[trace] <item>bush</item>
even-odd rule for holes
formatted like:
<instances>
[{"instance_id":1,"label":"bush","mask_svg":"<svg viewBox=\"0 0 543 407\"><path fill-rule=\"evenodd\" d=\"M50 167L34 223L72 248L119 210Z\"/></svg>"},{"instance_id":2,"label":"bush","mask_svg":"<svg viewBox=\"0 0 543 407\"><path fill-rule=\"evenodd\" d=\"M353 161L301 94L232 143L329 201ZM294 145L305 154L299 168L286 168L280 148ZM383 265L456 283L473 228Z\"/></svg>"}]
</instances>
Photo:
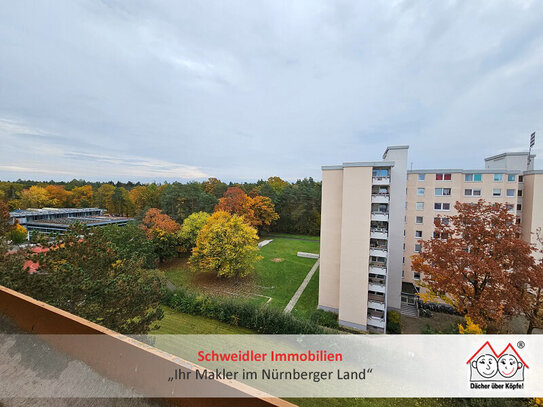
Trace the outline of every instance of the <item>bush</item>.
<instances>
[{"instance_id":1,"label":"bush","mask_svg":"<svg viewBox=\"0 0 543 407\"><path fill-rule=\"evenodd\" d=\"M325 330L319 327L315 322L298 319L277 309L259 306L253 303L241 302L234 299L225 299L192 292L185 289L179 289L175 291L167 293L163 300L164 304L178 311L189 314L203 316L233 325L247 328L261 334L325 334Z\"/></svg>"},{"instance_id":2,"label":"bush","mask_svg":"<svg viewBox=\"0 0 543 407\"><path fill-rule=\"evenodd\" d=\"M310 318L311 322L315 323L315 324L335 329L339 329L338 316L332 312L321 310L323 309L316 309L312 314Z\"/></svg>"},{"instance_id":3,"label":"bush","mask_svg":"<svg viewBox=\"0 0 543 407\"><path fill-rule=\"evenodd\" d=\"M13 244L19 244L24 243L27 239L27 235L28 235L27 231L24 227L17 223L15 227L10 231L7 233L8 240L11 240Z\"/></svg>"},{"instance_id":4,"label":"bush","mask_svg":"<svg viewBox=\"0 0 543 407\"><path fill-rule=\"evenodd\" d=\"M387 324L386 329L387 333L392 334L400 334L401 332L401 328L400 321L401 317L399 312L395 311L390 311L388 312L387 313Z\"/></svg>"}]
</instances>

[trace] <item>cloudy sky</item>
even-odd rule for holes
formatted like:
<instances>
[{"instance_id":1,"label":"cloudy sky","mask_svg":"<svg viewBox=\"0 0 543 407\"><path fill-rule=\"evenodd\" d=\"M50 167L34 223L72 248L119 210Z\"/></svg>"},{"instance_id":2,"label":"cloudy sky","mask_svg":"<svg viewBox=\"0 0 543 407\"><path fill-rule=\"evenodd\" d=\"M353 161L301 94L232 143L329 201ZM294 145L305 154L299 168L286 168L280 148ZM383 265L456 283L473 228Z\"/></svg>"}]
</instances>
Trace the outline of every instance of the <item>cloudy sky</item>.
<instances>
[{"instance_id":1,"label":"cloudy sky","mask_svg":"<svg viewBox=\"0 0 543 407\"><path fill-rule=\"evenodd\" d=\"M484 157L504 151L526 150L530 132L538 130L539 144L535 151L543 158L543 1L299 1L163 1L3 0L0 11L0 178L119 180L186 180L215 176L225 180L250 180L277 175L290 180L310 176L320 179L320 165L379 159L387 145L409 144L413 168L482 168ZM543 159L535 166L543 168Z\"/></svg>"}]
</instances>

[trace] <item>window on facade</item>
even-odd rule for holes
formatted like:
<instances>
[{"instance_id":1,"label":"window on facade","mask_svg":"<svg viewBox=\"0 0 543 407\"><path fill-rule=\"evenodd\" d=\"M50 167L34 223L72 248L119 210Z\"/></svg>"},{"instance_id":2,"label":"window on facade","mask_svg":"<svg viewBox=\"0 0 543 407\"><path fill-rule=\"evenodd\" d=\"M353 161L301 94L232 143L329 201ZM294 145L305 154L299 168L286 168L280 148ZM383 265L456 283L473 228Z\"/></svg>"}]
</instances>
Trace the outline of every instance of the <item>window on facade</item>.
<instances>
[{"instance_id":1,"label":"window on facade","mask_svg":"<svg viewBox=\"0 0 543 407\"><path fill-rule=\"evenodd\" d=\"M480 196L481 194L481 189L465 189L464 194L466 196Z\"/></svg>"},{"instance_id":2,"label":"window on facade","mask_svg":"<svg viewBox=\"0 0 543 407\"><path fill-rule=\"evenodd\" d=\"M515 189L507 189L506 194L506 196L510 197L514 197L515 195Z\"/></svg>"},{"instance_id":3,"label":"window on facade","mask_svg":"<svg viewBox=\"0 0 543 407\"><path fill-rule=\"evenodd\" d=\"M508 177L507 175L508 182L515 182L516 180L516 175L514 174L508 174Z\"/></svg>"},{"instance_id":4,"label":"window on facade","mask_svg":"<svg viewBox=\"0 0 543 407\"><path fill-rule=\"evenodd\" d=\"M450 203L434 203L434 209L437 210L450 210Z\"/></svg>"},{"instance_id":5,"label":"window on facade","mask_svg":"<svg viewBox=\"0 0 543 407\"><path fill-rule=\"evenodd\" d=\"M417 195L420 196L424 196L425 192L425 188L417 188Z\"/></svg>"},{"instance_id":6,"label":"window on facade","mask_svg":"<svg viewBox=\"0 0 543 407\"><path fill-rule=\"evenodd\" d=\"M493 189L493 197L498 197L502 196L502 190L500 189Z\"/></svg>"},{"instance_id":7,"label":"window on facade","mask_svg":"<svg viewBox=\"0 0 543 407\"><path fill-rule=\"evenodd\" d=\"M482 175L480 174L473 174L469 173L471 174L465 174L465 181L468 182L481 182L482 180Z\"/></svg>"},{"instance_id":8,"label":"window on facade","mask_svg":"<svg viewBox=\"0 0 543 407\"><path fill-rule=\"evenodd\" d=\"M413 278L416 280L420 280L420 273L418 272L414 272L413 274Z\"/></svg>"},{"instance_id":9,"label":"window on facade","mask_svg":"<svg viewBox=\"0 0 543 407\"><path fill-rule=\"evenodd\" d=\"M448 233L445 232L441 233L436 231L433 232L433 237L437 239L447 239L448 237Z\"/></svg>"},{"instance_id":10,"label":"window on facade","mask_svg":"<svg viewBox=\"0 0 543 407\"><path fill-rule=\"evenodd\" d=\"M421 216L416 216L416 222L414 223L421 224L423 223L423 217Z\"/></svg>"},{"instance_id":11,"label":"window on facade","mask_svg":"<svg viewBox=\"0 0 543 407\"><path fill-rule=\"evenodd\" d=\"M520 217L516 219L516 223L519 224L521 224L521 218Z\"/></svg>"},{"instance_id":12,"label":"window on facade","mask_svg":"<svg viewBox=\"0 0 543 407\"><path fill-rule=\"evenodd\" d=\"M494 180L495 182L499 182L503 181L503 174L494 174Z\"/></svg>"},{"instance_id":13,"label":"window on facade","mask_svg":"<svg viewBox=\"0 0 543 407\"><path fill-rule=\"evenodd\" d=\"M519 175L518 182L523 182L523 176L521 175Z\"/></svg>"},{"instance_id":14,"label":"window on facade","mask_svg":"<svg viewBox=\"0 0 543 407\"><path fill-rule=\"evenodd\" d=\"M385 168L374 168L373 171L373 176L376 177L388 177L389 175L389 170Z\"/></svg>"},{"instance_id":15,"label":"window on facade","mask_svg":"<svg viewBox=\"0 0 543 407\"><path fill-rule=\"evenodd\" d=\"M425 179L425 174L418 174L418 180L420 181L424 181Z\"/></svg>"},{"instance_id":16,"label":"window on facade","mask_svg":"<svg viewBox=\"0 0 543 407\"><path fill-rule=\"evenodd\" d=\"M414 251L418 253L419 252L421 251L421 245L419 244L415 244Z\"/></svg>"},{"instance_id":17,"label":"window on facade","mask_svg":"<svg viewBox=\"0 0 543 407\"><path fill-rule=\"evenodd\" d=\"M518 190L517 195L518 197L522 197L522 193L523 191L522 190Z\"/></svg>"},{"instance_id":18,"label":"window on facade","mask_svg":"<svg viewBox=\"0 0 543 407\"><path fill-rule=\"evenodd\" d=\"M418 238L422 238L422 231L418 230L416 230L415 233L415 237Z\"/></svg>"},{"instance_id":19,"label":"window on facade","mask_svg":"<svg viewBox=\"0 0 543 407\"><path fill-rule=\"evenodd\" d=\"M451 188L435 188L435 195L438 196L450 196L451 194Z\"/></svg>"},{"instance_id":20,"label":"window on facade","mask_svg":"<svg viewBox=\"0 0 543 407\"><path fill-rule=\"evenodd\" d=\"M443 180L448 181L446 180L451 180L451 174L449 173L439 173L437 174L436 175L436 180Z\"/></svg>"},{"instance_id":21,"label":"window on facade","mask_svg":"<svg viewBox=\"0 0 543 407\"><path fill-rule=\"evenodd\" d=\"M416 210L424 210L424 202L416 202Z\"/></svg>"},{"instance_id":22,"label":"window on facade","mask_svg":"<svg viewBox=\"0 0 543 407\"><path fill-rule=\"evenodd\" d=\"M517 204L517 210L520 210L518 211L522 210L522 205L521 204Z\"/></svg>"}]
</instances>

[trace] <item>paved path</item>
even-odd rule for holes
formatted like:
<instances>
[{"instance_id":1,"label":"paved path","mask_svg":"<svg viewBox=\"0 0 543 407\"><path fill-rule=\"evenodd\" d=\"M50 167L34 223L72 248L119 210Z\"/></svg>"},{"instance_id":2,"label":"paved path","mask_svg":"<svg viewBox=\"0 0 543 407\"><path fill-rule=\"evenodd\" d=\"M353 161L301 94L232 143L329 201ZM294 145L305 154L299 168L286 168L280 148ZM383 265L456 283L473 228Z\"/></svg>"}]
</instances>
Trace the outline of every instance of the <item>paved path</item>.
<instances>
[{"instance_id":1,"label":"paved path","mask_svg":"<svg viewBox=\"0 0 543 407\"><path fill-rule=\"evenodd\" d=\"M319 265L319 260L317 260L311 269L308 273L298 289L289 302L285 308L283 313L290 313L294 307L304 291L312 277L316 271Z\"/></svg>"},{"instance_id":2,"label":"paved path","mask_svg":"<svg viewBox=\"0 0 543 407\"><path fill-rule=\"evenodd\" d=\"M270 243L274 239L269 239L271 240L264 240L258 243L258 248L260 248Z\"/></svg>"}]
</instances>

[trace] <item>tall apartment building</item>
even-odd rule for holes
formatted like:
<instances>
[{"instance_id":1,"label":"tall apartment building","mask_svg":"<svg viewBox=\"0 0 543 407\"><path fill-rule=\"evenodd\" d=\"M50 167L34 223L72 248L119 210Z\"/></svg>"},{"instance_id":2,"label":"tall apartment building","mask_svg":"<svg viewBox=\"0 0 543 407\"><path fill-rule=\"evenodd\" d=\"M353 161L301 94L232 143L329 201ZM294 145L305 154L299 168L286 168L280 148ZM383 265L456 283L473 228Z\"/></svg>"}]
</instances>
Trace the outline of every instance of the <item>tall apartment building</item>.
<instances>
[{"instance_id":1,"label":"tall apartment building","mask_svg":"<svg viewBox=\"0 0 543 407\"><path fill-rule=\"evenodd\" d=\"M408 146L391 146L386 149L382 161L344 163L340 165L322 167L321 259L319 278L319 308L338 313L340 325L354 329L384 332L386 325L386 310L394 310L409 314L413 313L420 275L411 270L411 258L420 248L420 240L431 238L434 230L434 218L440 215L444 217L455 213L454 206L456 202L475 202L479 199L510 204L522 226L523 238L534 243L534 234L538 228L543 227L543 171L533 170L533 155L529 158L526 152L502 154L485 159L485 168L472 170L452 169L407 170Z\"/></svg>"}]
</instances>

